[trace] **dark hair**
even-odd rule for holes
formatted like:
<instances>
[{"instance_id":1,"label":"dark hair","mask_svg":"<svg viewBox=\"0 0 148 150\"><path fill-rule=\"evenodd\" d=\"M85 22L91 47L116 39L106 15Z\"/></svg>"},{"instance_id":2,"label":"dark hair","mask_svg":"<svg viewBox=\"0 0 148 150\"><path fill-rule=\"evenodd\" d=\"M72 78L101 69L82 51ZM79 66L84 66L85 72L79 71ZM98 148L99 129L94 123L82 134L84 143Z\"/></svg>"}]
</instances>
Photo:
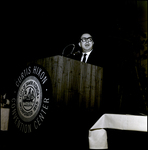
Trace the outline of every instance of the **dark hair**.
<instances>
[{"instance_id":1,"label":"dark hair","mask_svg":"<svg viewBox=\"0 0 148 150\"><path fill-rule=\"evenodd\" d=\"M81 35L79 37L79 41L81 41L81 36L84 34L90 34L94 42L93 34L90 33L92 32L85 32L81 33Z\"/></svg>"}]
</instances>

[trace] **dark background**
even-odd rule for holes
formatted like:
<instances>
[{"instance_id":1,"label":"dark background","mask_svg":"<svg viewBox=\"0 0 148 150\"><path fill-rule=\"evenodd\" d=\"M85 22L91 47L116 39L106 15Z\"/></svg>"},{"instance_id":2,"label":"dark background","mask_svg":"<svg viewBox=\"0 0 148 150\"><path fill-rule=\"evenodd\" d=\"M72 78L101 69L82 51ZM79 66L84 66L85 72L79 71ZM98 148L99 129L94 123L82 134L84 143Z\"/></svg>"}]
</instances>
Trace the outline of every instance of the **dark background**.
<instances>
[{"instance_id":1,"label":"dark background","mask_svg":"<svg viewBox=\"0 0 148 150\"><path fill-rule=\"evenodd\" d=\"M78 49L78 45L79 39L82 33L88 32L93 36L95 44L94 49L99 52L97 54L102 55L102 59L103 65L108 64L113 64L114 56L120 54L117 44L118 43L116 39L109 37L114 35L119 26L118 27L119 21L121 24L125 24L130 28L133 24L132 20L135 20L136 15L135 10L135 1L122 1L120 2L116 1L82 2L61 2L57 2L43 3L19 3L21 4L13 3L9 3L2 5L3 7L1 17L2 15L2 45L0 59L1 60L0 65L1 79L0 77L1 85L1 91L4 92L12 85L8 84L13 80L26 62L35 59L57 55L61 55L63 50L65 46L72 43L76 45L76 50ZM111 56L113 59L110 61Z\"/></svg>"}]
</instances>

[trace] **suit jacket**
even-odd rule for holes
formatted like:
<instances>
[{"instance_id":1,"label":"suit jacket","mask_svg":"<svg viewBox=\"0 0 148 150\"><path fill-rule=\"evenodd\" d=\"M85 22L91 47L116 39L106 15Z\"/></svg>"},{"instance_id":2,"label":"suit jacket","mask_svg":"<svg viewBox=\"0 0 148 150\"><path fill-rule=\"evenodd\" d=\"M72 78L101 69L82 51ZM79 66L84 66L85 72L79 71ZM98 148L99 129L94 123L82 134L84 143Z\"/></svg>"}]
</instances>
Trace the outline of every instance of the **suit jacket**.
<instances>
[{"instance_id":1,"label":"suit jacket","mask_svg":"<svg viewBox=\"0 0 148 150\"><path fill-rule=\"evenodd\" d=\"M90 54L88 58L87 63L90 64L98 66L102 67L100 66L102 66L101 63L101 59L98 52L94 52L96 51L94 49ZM82 53L83 52L81 52L77 54L72 56L71 58L77 60L81 61Z\"/></svg>"}]
</instances>

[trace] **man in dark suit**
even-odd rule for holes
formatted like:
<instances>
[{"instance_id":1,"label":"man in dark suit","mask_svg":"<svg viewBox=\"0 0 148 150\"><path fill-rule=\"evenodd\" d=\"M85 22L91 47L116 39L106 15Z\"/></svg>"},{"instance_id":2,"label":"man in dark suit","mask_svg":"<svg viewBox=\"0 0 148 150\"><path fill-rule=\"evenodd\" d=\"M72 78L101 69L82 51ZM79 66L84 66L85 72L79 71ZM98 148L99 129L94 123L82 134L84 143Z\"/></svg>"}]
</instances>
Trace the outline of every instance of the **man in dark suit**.
<instances>
[{"instance_id":1,"label":"man in dark suit","mask_svg":"<svg viewBox=\"0 0 148 150\"><path fill-rule=\"evenodd\" d=\"M85 33L83 34L82 35L78 44L79 44L79 45L82 49L82 50L77 52L73 54L72 58L76 60L78 60L84 63L87 63L98 66L101 64L99 64L98 53L95 51L93 49L94 42L92 37L89 33Z\"/></svg>"}]
</instances>

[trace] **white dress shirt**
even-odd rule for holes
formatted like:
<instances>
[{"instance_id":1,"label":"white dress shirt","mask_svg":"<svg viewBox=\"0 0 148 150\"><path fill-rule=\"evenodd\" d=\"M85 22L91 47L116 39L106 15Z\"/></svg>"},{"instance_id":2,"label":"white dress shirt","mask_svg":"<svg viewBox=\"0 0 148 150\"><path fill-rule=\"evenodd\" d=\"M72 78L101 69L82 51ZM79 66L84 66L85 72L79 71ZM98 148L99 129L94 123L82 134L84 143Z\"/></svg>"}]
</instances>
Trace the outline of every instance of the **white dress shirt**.
<instances>
[{"instance_id":1,"label":"white dress shirt","mask_svg":"<svg viewBox=\"0 0 148 150\"><path fill-rule=\"evenodd\" d=\"M84 54L88 54L86 55L86 59L85 64L87 61L89 56L92 51L92 50L88 52L85 52L87 53L82 52L81 63L83 61L84 55Z\"/></svg>"}]
</instances>

